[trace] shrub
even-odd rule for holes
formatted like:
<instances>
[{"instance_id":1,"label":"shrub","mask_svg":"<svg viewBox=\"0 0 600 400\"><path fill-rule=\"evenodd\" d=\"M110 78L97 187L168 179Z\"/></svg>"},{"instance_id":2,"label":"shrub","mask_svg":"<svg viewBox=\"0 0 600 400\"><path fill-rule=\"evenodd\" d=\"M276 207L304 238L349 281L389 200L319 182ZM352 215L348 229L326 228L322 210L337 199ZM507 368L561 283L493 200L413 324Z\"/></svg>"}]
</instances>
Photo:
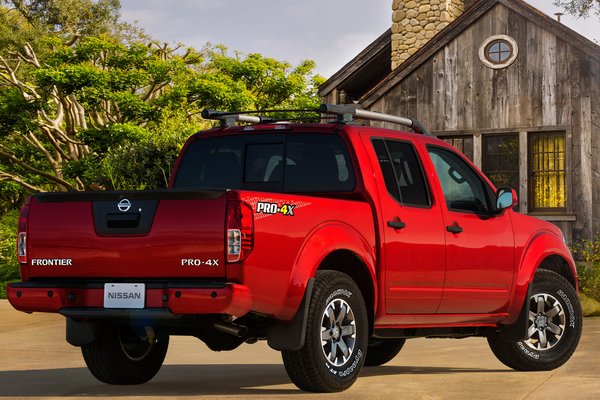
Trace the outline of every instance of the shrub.
<instances>
[{"instance_id":1,"label":"shrub","mask_svg":"<svg viewBox=\"0 0 600 400\"><path fill-rule=\"evenodd\" d=\"M19 271L16 253L16 239L18 218L19 214L18 210L10 210L2 215L0 218L0 298L6 298L6 284L19 279Z\"/></svg>"},{"instance_id":2,"label":"shrub","mask_svg":"<svg viewBox=\"0 0 600 400\"><path fill-rule=\"evenodd\" d=\"M582 261L578 266L579 278L581 291L585 294L599 301L600 301L600 235L596 235L592 240L585 240L576 244L572 249L573 254L576 259Z\"/></svg>"}]
</instances>

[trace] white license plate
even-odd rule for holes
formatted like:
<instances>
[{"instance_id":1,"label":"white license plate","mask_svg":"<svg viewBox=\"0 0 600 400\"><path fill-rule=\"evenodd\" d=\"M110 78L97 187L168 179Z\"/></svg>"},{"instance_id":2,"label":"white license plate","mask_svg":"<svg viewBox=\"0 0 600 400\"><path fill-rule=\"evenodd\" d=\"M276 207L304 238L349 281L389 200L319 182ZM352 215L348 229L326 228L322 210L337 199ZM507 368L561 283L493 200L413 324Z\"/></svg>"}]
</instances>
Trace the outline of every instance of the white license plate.
<instances>
[{"instance_id":1,"label":"white license plate","mask_svg":"<svg viewBox=\"0 0 600 400\"><path fill-rule=\"evenodd\" d=\"M143 309L145 305L145 284L135 283L137 284L111 283L106 283L104 287L104 308L111 308Z\"/></svg>"}]
</instances>

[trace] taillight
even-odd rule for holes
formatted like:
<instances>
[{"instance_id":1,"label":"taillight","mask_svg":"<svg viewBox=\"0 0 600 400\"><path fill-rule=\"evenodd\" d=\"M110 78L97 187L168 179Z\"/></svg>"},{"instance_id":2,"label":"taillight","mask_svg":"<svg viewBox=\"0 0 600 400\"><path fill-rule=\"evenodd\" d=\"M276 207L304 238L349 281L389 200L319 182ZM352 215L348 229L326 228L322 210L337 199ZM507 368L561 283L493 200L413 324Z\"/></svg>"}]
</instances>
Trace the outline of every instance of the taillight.
<instances>
[{"instance_id":1,"label":"taillight","mask_svg":"<svg viewBox=\"0 0 600 400\"><path fill-rule=\"evenodd\" d=\"M27 243L27 239L26 241L27 234L23 232L19 232L18 234L17 247L18 259L19 263L23 263L23 264L27 263L27 249L26 247Z\"/></svg>"},{"instance_id":2,"label":"taillight","mask_svg":"<svg viewBox=\"0 0 600 400\"><path fill-rule=\"evenodd\" d=\"M226 242L227 262L240 262L246 259L252 250L253 246L253 233L254 225L252 208L247 204L241 201L228 201L228 208L226 238Z\"/></svg>"},{"instance_id":3,"label":"taillight","mask_svg":"<svg viewBox=\"0 0 600 400\"><path fill-rule=\"evenodd\" d=\"M19 263L23 264L27 264L27 227L29 210L30 202L30 198L27 198L25 205L21 208L19 218L18 226L17 247L17 254Z\"/></svg>"}]
</instances>

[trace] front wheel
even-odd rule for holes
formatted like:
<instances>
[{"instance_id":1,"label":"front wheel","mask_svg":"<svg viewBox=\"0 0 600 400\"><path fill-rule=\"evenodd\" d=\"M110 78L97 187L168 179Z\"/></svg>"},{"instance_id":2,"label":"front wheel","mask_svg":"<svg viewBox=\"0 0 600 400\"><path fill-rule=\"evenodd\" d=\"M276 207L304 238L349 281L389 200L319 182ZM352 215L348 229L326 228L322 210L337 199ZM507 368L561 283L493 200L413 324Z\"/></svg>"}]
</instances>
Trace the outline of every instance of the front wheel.
<instances>
[{"instance_id":1,"label":"front wheel","mask_svg":"<svg viewBox=\"0 0 600 400\"><path fill-rule=\"evenodd\" d=\"M97 339L90 344L82 346L82 353L87 366L90 371L99 381L109 384L139 384L147 382L154 377L161 367L167 352L169 340L168 336L158 338L153 336L153 332L150 328L140 327L135 328L103 324L99 330Z\"/></svg>"},{"instance_id":2,"label":"front wheel","mask_svg":"<svg viewBox=\"0 0 600 400\"><path fill-rule=\"evenodd\" d=\"M532 294L528 304L529 324L527 340L515 341L505 341L495 334L488 336L488 342L493 352L502 363L514 369L524 371L535 371L550 370L560 367L571 357L577 346L580 338L582 327L582 311L575 289L565 278L554 272L542 269L537 271L533 281Z\"/></svg>"},{"instance_id":3,"label":"front wheel","mask_svg":"<svg viewBox=\"0 0 600 400\"><path fill-rule=\"evenodd\" d=\"M305 344L299 351L283 351L282 356L286 370L293 383L303 390L315 392L340 392L351 386L357 378L365 359L368 334L368 318L362 294L353 280L346 274L335 271L320 271L316 274L309 308Z\"/></svg>"}]
</instances>

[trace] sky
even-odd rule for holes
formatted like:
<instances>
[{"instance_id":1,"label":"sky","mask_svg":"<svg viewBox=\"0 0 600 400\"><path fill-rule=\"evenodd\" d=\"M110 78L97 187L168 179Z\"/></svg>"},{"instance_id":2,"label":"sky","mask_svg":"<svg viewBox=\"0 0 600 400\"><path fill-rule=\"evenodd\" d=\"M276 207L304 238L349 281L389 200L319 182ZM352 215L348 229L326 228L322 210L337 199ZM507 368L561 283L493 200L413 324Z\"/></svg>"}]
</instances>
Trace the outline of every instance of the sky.
<instances>
[{"instance_id":1,"label":"sky","mask_svg":"<svg viewBox=\"0 0 600 400\"><path fill-rule=\"evenodd\" d=\"M328 78L336 72L391 26L391 0L166 0L121 0L123 19L128 22L135 22L154 38L167 43L179 43L201 49L208 43L224 45L232 51L240 51L244 53L258 53L281 60L285 60L295 65L305 59L314 60L317 65L316 72ZM600 42L600 17L594 16L587 19L578 19L566 15L561 18L565 25L591 39ZM551 16L558 11L551 0L527 0L530 4Z\"/></svg>"}]
</instances>

